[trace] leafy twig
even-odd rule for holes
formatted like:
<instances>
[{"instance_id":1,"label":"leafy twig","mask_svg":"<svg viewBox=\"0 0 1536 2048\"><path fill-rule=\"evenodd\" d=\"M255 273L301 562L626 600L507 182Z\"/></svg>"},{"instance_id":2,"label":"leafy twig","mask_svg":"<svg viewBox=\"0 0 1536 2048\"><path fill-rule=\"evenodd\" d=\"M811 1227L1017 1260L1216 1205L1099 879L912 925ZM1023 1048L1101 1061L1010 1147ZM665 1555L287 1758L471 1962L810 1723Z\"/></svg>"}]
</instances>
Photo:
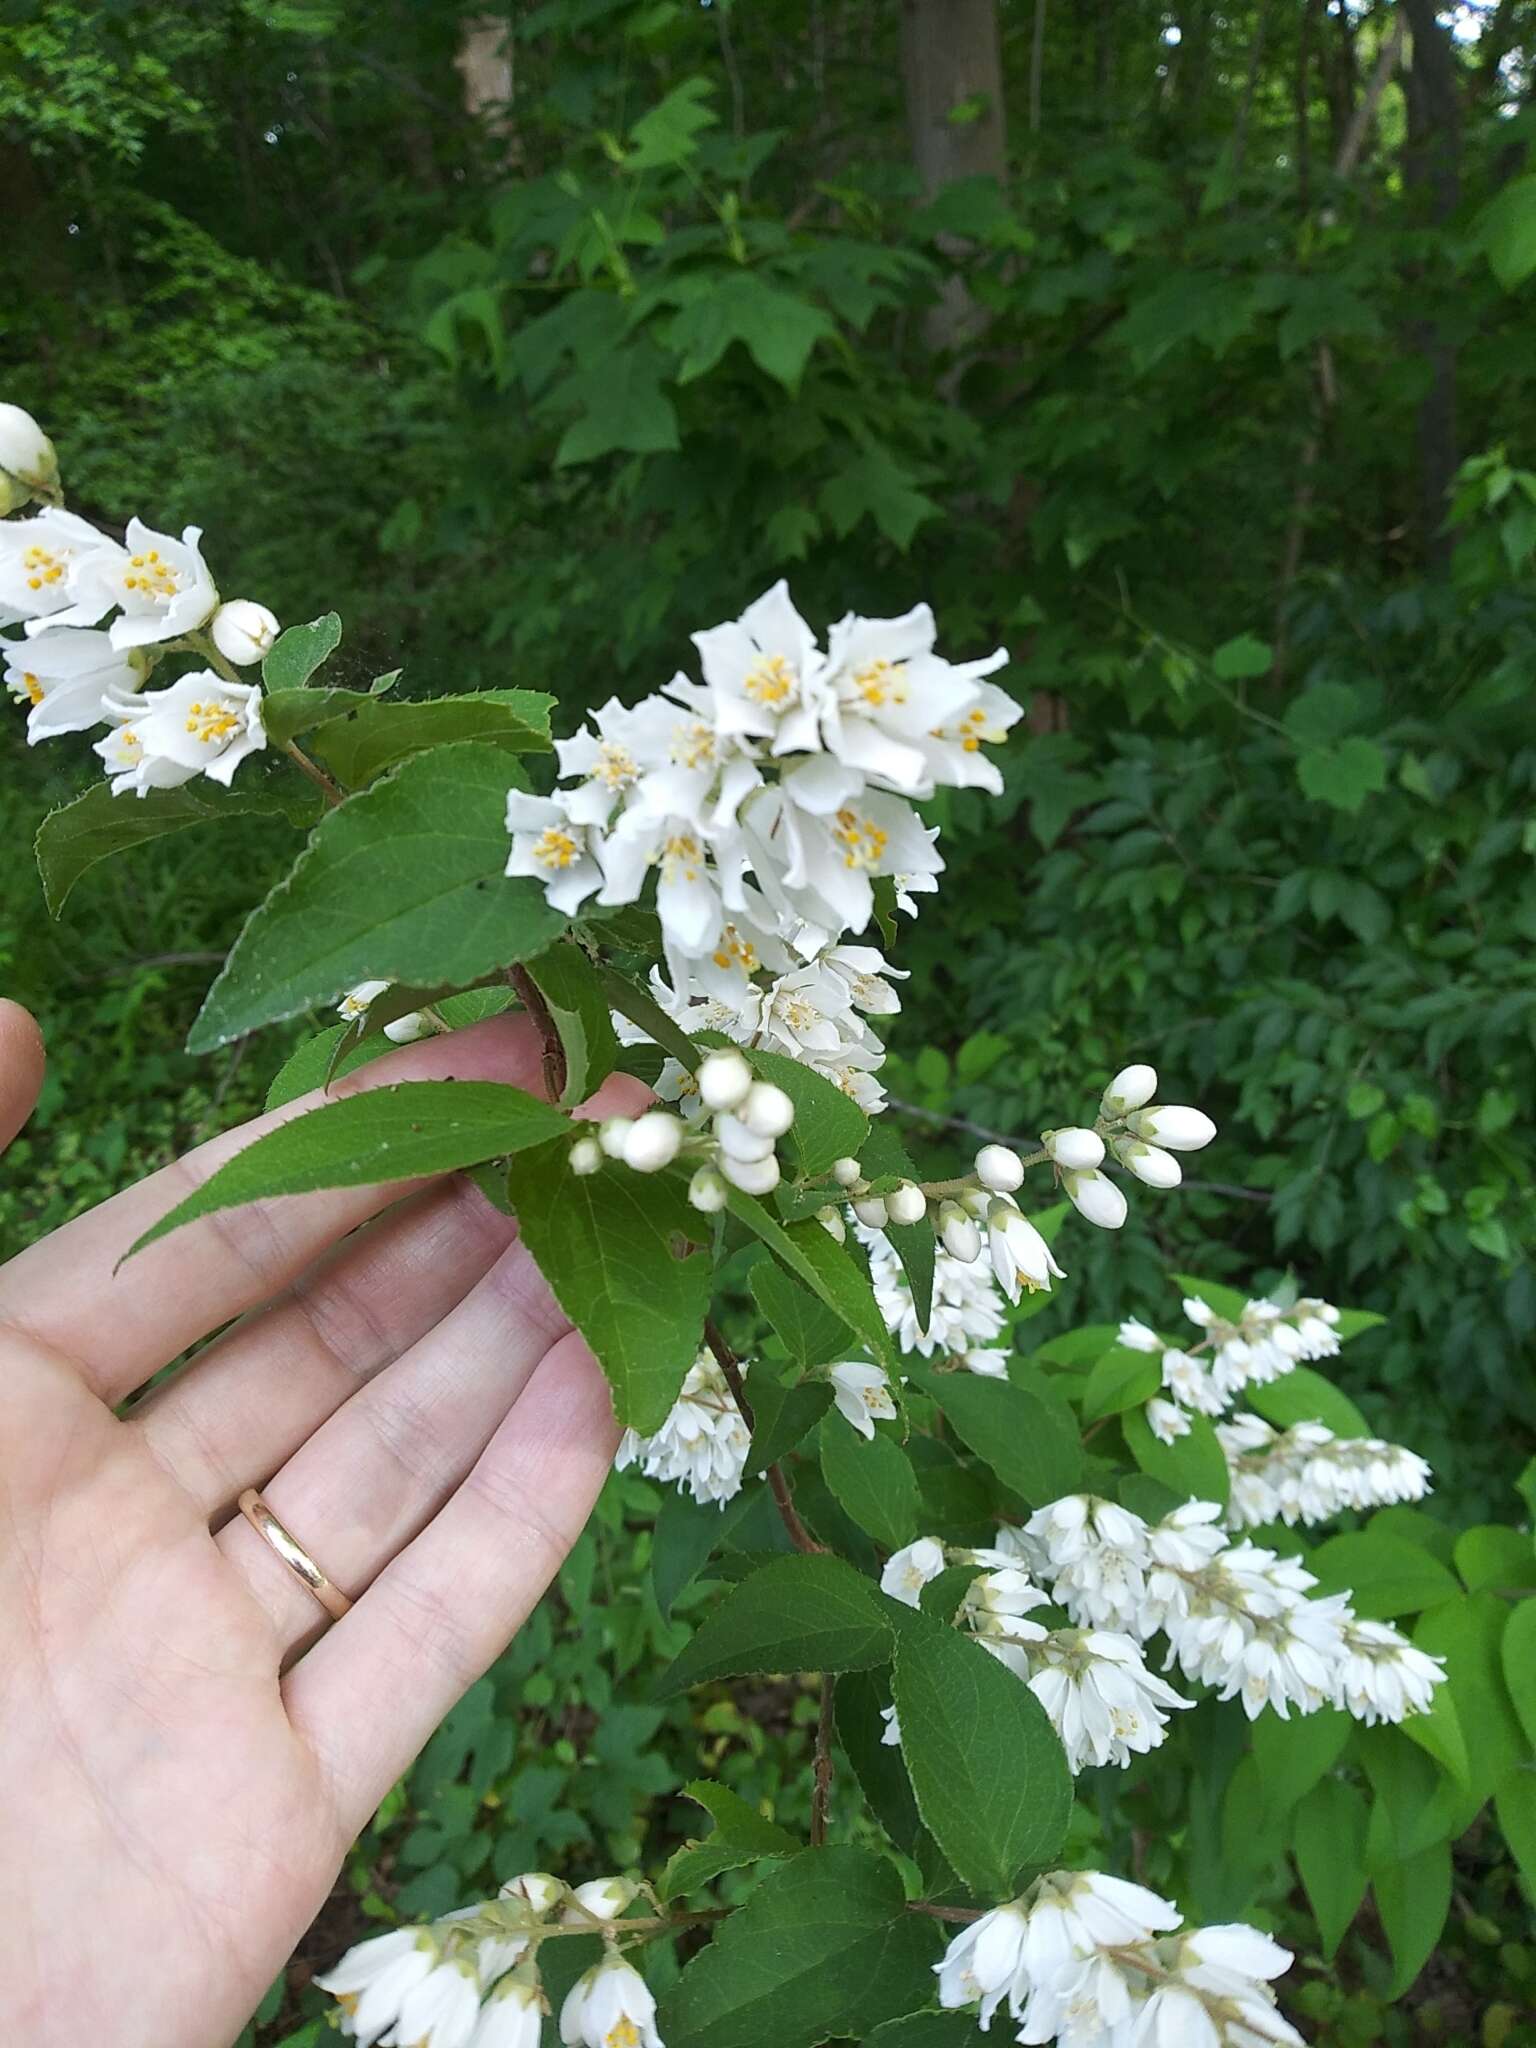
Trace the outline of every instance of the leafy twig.
<instances>
[{"instance_id":1,"label":"leafy twig","mask_svg":"<svg viewBox=\"0 0 1536 2048\"><path fill-rule=\"evenodd\" d=\"M818 1542L807 1529L794 1505L792 1491L780 1465L776 1462L766 1466L765 1475L782 1520L794 1546L805 1554L825 1554L826 1547ZM706 1341L718 1364L749 1432L755 1428L755 1415L746 1395L739 1363L713 1321L706 1321L704 1328Z\"/></svg>"}]
</instances>

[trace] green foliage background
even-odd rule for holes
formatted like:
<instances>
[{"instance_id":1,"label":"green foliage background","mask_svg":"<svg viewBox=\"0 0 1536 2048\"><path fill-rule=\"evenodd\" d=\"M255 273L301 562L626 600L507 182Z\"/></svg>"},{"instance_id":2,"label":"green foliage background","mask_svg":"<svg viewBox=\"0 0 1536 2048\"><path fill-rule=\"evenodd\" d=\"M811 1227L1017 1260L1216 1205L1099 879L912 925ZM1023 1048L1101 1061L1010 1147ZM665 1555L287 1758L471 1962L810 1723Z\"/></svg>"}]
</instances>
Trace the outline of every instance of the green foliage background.
<instances>
[{"instance_id":1,"label":"green foliage background","mask_svg":"<svg viewBox=\"0 0 1536 2048\"><path fill-rule=\"evenodd\" d=\"M1185 1196L1138 1204L1120 1241L1074 1239L1062 1324L1155 1309L1170 1267L1263 1286L1292 1267L1309 1289L1391 1318L1350 1352L1345 1382L1379 1427L1432 1458L1446 1516L1517 1519L1513 1483L1536 1439L1531 1265L1536 615L1536 4L1462 6L1114 1L1070 9L996 0L998 68L913 144L899 8L860 0L556 0L471 19L449 5L21 0L0 12L0 388L56 428L72 499L105 519L203 524L220 582L293 618L344 614L343 674L405 666L407 693L513 685L553 691L566 729L585 705L653 688L687 657L686 631L731 614L781 572L814 618L933 602L952 653L1009 644L1030 716L1007 750L1003 805L955 795L931 807L950 860L943 917L904 932L908 996L891 1077L902 1115L963 1154L953 1115L1007 1135L1080 1115L1108 1071L1143 1057L1223 1127ZM621 1480L532 1628L440 1734L359 1849L312 1957L332 1955L369 1912L438 1910L527 1864L610 1867L697 1829L675 1794L703 1769L797 1821L812 1700L794 1686L655 1706L646 1675L682 1638L644 1573L655 1489ZM53 927L19 851L42 811L88 779L81 747L27 754L12 730L0 766L13 858L0 885L5 985L39 1008L55 1052L42 1112L11 1158L0 1227L17 1244L257 1104L285 1046L280 1034L199 1062L179 1050L202 987L287 845L243 820L96 871ZM1388 2005L1363 1953L1314 1979L1310 2021L1330 2042L1527 2040L1536 1967L1510 1865L1475 1840L1457 1873L1464 1905L1408 2007ZM275 1992L258 2040L307 2040L303 1962ZM1370 80L1399 32L1405 40L1378 99Z\"/></svg>"}]
</instances>

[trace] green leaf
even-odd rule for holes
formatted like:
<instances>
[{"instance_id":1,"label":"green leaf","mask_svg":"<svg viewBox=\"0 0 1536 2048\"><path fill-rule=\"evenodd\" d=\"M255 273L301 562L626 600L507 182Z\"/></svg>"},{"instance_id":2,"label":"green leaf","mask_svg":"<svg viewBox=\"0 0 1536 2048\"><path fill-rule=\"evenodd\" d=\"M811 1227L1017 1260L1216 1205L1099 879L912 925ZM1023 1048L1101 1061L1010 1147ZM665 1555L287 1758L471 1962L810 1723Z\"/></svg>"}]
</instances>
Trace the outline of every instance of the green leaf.
<instances>
[{"instance_id":1,"label":"green leaf","mask_svg":"<svg viewBox=\"0 0 1536 2048\"><path fill-rule=\"evenodd\" d=\"M1369 795L1383 791L1387 784L1386 757L1375 743L1358 735L1345 738L1330 748L1311 748L1299 754L1296 765L1298 780L1305 795L1351 815L1358 812Z\"/></svg>"},{"instance_id":2,"label":"green leaf","mask_svg":"<svg viewBox=\"0 0 1536 2048\"><path fill-rule=\"evenodd\" d=\"M849 1428L841 1416L825 1415L819 1433L819 1449L822 1474L829 1489L852 1520L884 1548L892 1551L915 1539L919 1531L920 1499L916 1475L909 1459L892 1438L877 1430L870 1440Z\"/></svg>"},{"instance_id":3,"label":"green leaf","mask_svg":"<svg viewBox=\"0 0 1536 2048\"><path fill-rule=\"evenodd\" d=\"M728 1503L701 1503L679 1488L667 1488L653 1529L650 1565L655 1599L664 1618L670 1618L674 1601L692 1583L711 1555L726 1539L755 1497L752 1491L743 1487Z\"/></svg>"},{"instance_id":4,"label":"green leaf","mask_svg":"<svg viewBox=\"0 0 1536 2048\"><path fill-rule=\"evenodd\" d=\"M1330 1962L1363 1901L1368 1879L1365 1856L1369 1808L1357 1787L1332 1778L1316 1785L1301 1803L1294 1821L1293 1851L1299 1872L1319 1928L1324 1959Z\"/></svg>"},{"instance_id":5,"label":"green leaf","mask_svg":"<svg viewBox=\"0 0 1536 2048\"><path fill-rule=\"evenodd\" d=\"M1320 1422L1340 1437L1351 1438L1371 1436L1370 1424L1353 1402L1321 1374L1300 1365L1278 1380L1244 1389L1244 1399L1253 1410L1276 1427L1286 1429L1303 1422Z\"/></svg>"},{"instance_id":6,"label":"green leaf","mask_svg":"<svg viewBox=\"0 0 1536 2048\"><path fill-rule=\"evenodd\" d=\"M380 1030L358 1039L356 1024L338 1023L302 1042L278 1071L268 1088L263 1107L270 1112L313 1090L324 1087L398 1048ZM513 1000L509 989L478 989L440 999L435 1006L439 1017L456 1030L507 1010ZM354 1041L343 1050L346 1040Z\"/></svg>"},{"instance_id":7,"label":"green leaf","mask_svg":"<svg viewBox=\"0 0 1536 2048\"><path fill-rule=\"evenodd\" d=\"M615 1069L620 1056L608 1001L594 966L578 946L559 942L528 964L527 971L544 1000L560 1038L568 1072L561 1100L566 1106L585 1102Z\"/></svg>"},{"instance_id":8,"label":"green leaf","mask_svg":"<svg viewBox=\"0 0 1536 2048\"><path fill-rule=\"evenodd\" d=\"M1526 1599L1519 1602L1509 1614L1500 1638L1501 1666L1508 1696L1523 1728L1531 1749L1536 1752L1536 1600Z\"/></svg>"},{"instance_id":9,"label":"green leaf","mask_svg":"<svg viewBox=\"0 0 1536 2048\"><path fill-rule=\"evenodd\" d=\"M783 1089L795 1106L795 1121L787 1139L805 1177L823 1175L837 1158L858 1155L870 1133L869 1120L861 1109L831 1081L790 1056L754 1048L743 1048L744 1056L757 1075Z\"/></svg>"},{"instance_id":10,"label":"green leaf","mask_svg":"<svg viewBox=\"0 0 1536 2048\"><path fill-rule=\"evenodd\" d=\"M940 1373L909 1358L905 1362L909 1377L937 1402L962 1441L986 1463L1008 1489L1032 1506L1042 1506L1078 1489L1082 1474L1081 1445L1069 1414L1065 1420L1035 1392L1007 1381L964 1372Z\"/></svg>"},{"instance_id":11,"label":"green leaf","mask_svg":"<svg viewBox=\"0 0 1536 2048\"><path fill-rule=\"evenodd\" d=\"M1454 1563L1470 1593L1487 1588L1522 1589L1536 1587L1536 1547L1530 1533L1502 1525L1476 1525L1461 1532L1455 1543ZM1531 1681L1536 1682L1536 1657L1532 1657ZM1506 1659L1508 1654L1508 1634L1506 1630Z\"/></svg>"},{"instance_id":12,"label":"green leaf","mask_svg":"<svg viewBox=\"0 0 1536 2048\"><path fill-rule=\"evenodd\" d=\"M268 816L308 829L320 812L320 799L302 792L284 793L261 789L225 790L196 781L173 789L153 789L142 797L115 797L104 780L79 797L47 814L36 831L35 854L48 911L57 919L79 878L101 860L171 833L240 816Z\"/></svg>"},{"instance_id":13,"label":"green leaf","mask_svg":"<svg viewBox=\"0 0 1536 2048\"><path fill-rule=\"evenodd\" d=\"M896 1847L908 1855L915 1853L923 1832L908 1774L897 1747L883 1741L886 1725L881 1708L889 1703L889 1691L873 1671L841 1674L836 1683L834 1699L836 1734L874 1816Z\"/></svg>"},{"instance_id":14,"label":"green leaf","mask_svg":"<svg viewBox=\"0 0 1536 2048\"><path fill-rule=\"evenodd\" d=\"M1142 1410L1123 1413L1120 1424L1129 1450L1140 1470L1184 1499L1196 1498L1225 1505L1229 1496L1230 1476L1226 1458L1209 1418L1198 1414L1189 1415L1189 1432L1168 1445L1156 1438Z\"/></svg>"},{"instance_id":15,"label":"green leaf","mask_svg":"<svg viewBox=\"0 0 1536 2048\"><path fill-rule=\"evenodd\" d=\"M1162 1371L1159 1357L1116 1344L1103 1355L1092 1368L1083 1386L1081 1416L1085 1424L1128 1409L1142 1407L1159 1392L1162 1384Z\"/></svg>"},{"instance_id":16,"label":"green leaf","mask_svg":"<svg viewBox=\"0 0 1536 2048\"><path fill-rule=\"evenodd\" d=\"M1211 657L1211 667L1216 676L1223 680L1232 680L1254 678L1268 673L1273 663L1273 649L1249 633L1244 633L1218 647Z\"/></svg>"},{"instance_id":17,"label":"green leaf","mask_svg":"<svg viewBox=\"0 0 1536 2048\"><path fill-rule=\"evenodd\" d=\"M897 1255L910 1290L920 1329L926 1332L930 1323L937 1251L934 1224L926 1215L919 1223L908 1225L888 1224L883 1235ZM888 1118L876 1121L859 1156L867 1179L890 1175L916 1183L921 1177Z\"/></svg>"},{"instance_id":18,"label":"green leaf","mask_svg":"<svg viewBox=\"0 0 1536 2048\"><path fill-rule=\"evenodd\" d=\"M331 612L305 624L294 625L281 632L262 660L262 679L268 691L281 692L302 687L339 645L342 637L342 623L338 614Z\"/></svg>"},{"instance_id":19,"label":"green leaf","mask_svg":"<svg viewBox=\"0 0 1536 2048\"><path fill-rule=\"evenodd\" d=\"M658 2029L669 2048L812 2048L832 2038L862 2037L879 2022L907 2014L931 1998L937 1935L907 1908L900 1877L889 1861L864 1849L839 1846L805 1851L771 1872L685 1969L677 1986L662 2000Z\"/></svg>"},{"instance_id":20,"label":"green leaf","mask_svg":"<svg viewBox=\"0 0 1536 2048\"><path fill-rule=\"evenodd\" d=\"M986 2038L980 2031L975 2016L964 2012L915 2012L883 2025L865 2037L865 2048L981 2048Z\"/></svg>"},{"instance_id":21,"label":"green leaf","mask_svg":"<svg viewBox=\"0 0 1536 2048\"><path fill-rule=\"evenodd\" d=\"M956 1872L979 1895L1001 1899L1015 1894L1024 1871L1050 1862L1064 1842L1072 1800L1072 1782L1064 1751L1045 1712L1031 1690L967 1635L921 1615L912 1615L898 1634L893 1690L901 1731L901 1745L922 1819Z\"/></svg>"},{"instance_id":22,"label":"green leaf","mask_svg":"<svg viewBox=\"0 0 1536 2048\"><path fill-rule=\"evenodd\" d=\"M778 1559L759 1568L726 1595L657 1683L658 1697L668 1697L715 1678L783 1672L859 1670L887 1662L892 1654L891 1606L870 1581L849 1564L831 1555L797 1555Z\"/></svg>"},{"instance_id":23,"label":"green leaf","mask_svg":"<svg viewBox=\"0 0 1536 2048\"><path fill-rule=\"evenodd\" d=\"M555 1108L512 1086L489 1082L421 1081L374 1088L301 1114L247 1146L137 1240L134 1252L196 1218L242 1203L336 1187L386 1184L449 1171L557 1139L563 1157L566 1120Z\"/></svg>"},{"instance_id":24,"label":"green leaf","mask_svg":"<svg viewBox=\"0 0 1536 2048\"><path fill-rule=\"evenodd\" d=\"M892 1346L868 1279L847 1252L814 1220L784 1226L755 1198L734 1187L728 1189L728 1210L767 1245L789 1270L838 1315L856 1337L888 1368L894 1365Z\"/></svg>"},{"instance_id":25,"label":"green leaf","mask_svg":"<svg viewBox=\"0 0 1536 2048\"><path fill-rule=\"evenodd\" d=\"M1348 1592L1354 1610L1364 1618L1385 1619L1430 1608L1457 1597L1460 1590L1454 1577L1427 1550L1377 1531L1348 1532L1329 1539L1310 1554L1309 1565L1324 1592Z\"/></svg>"},{"instance_id":26,"label":"green leaf","mask_svg":"<svg viewBox=\"0 0 1536 2048\"><path fill-rule=\"evenodd\" d=\"M1339 1761L1355 1725L1347 1714L1335 1708L1324 1708L1282 1721L1277 1714L1263 1713L1250 1727L1250 1742L1262 1789L1265 1814L1282 1819Z\"/></svg>"},{"instance_id":27,"label":"green leaf","mask_svg":"<svg viewBox=\"0 0 1536 2048\"><path fill-rule=\"evenodd\" d=\"M779 1462L805 1438L830 1407L833 1391L825 1380L789 1386L765 1374L754 1375L749 1386L749 1400L753 1410L755 1424L745 1467L747 1474L758 1475L771 1463Z\"/></svg>"},{"instance_id":28,"label":"green leaf","mask_svg":"<svg viewBox=\"0 0 1536 2048\"><path fill-rule=\"evenodd\" d=\"M1509 180L1479 215L1473 226L1474 241L1483 249L1496 279L1506 291L1514 291L1536 272L1536 174Z\"/></svg>"},{"instance_id":29,"label":"green leaf","mask_svg":"<svg viewBox=\"0 0 1536 2048\"><path fill-rule=\"evenodd\" d=\"M544 693L514 688L412 702L396 702L353 696L344 717L326 719L312 749L348 789L363 788L400 761L431 748L455 743L478 742L512 755L550 750L550 711L556 699ZM513 779L504 772L503 795Z\"/></svg>"},{"instance_id":30,"label":"green leaf","mask_svg":"<svg viewBox=\"0 0 1536 2048\"><path fill-rule=\"evenodd\" d=\"M1528 1889L1536 1890L1536 1769L1527 1763L1511 1767L1500 1780L1494 1796L1498 1826L1518 1864Z\"/></svg>"},{"instance_id":31,"label":"green leaf","mask_svg":"<svg viewBox=\"0 0 1536 2048\"><path fill-rule=\"evenodd\" d=\"M1394 2000L1405 1996L1438 1942L1451 1901L1452 1873L1449 1842L1442 1841L1374 1873L1373 1887L1377 1909L1392 1950L1394 1968L1387 1995Z\"/></svg>"},{"instance_id":32,"label":"green leaf","mask_svg":"<svg viewBox=\"0 0 1536 2048\"><path fill-rule=\"evenodd\" d=\"M569 1145L560 1143L518 1155L512 1162L508 1184L523 1240L563 1309L582 1334L611 1383L617 1420L646 1435L659 1429L700 1349L710 1293L711 1259L702 1249L677 1258L672 1245L696 1220L677 1186L617 1166L583 1177L569 1171Z\"/></svg>"},{"instance_id":33,"label":"green leaf","mask_svg":"<svg viewBox=\"0 0 1536 2048\"><path fill-rule=\"evenodd\" d=\"M676 376L679 386L693 381L715 367L733 342L741 342L757 366L793 397L816 342L835 336L836 326L824 311L791 293L770 284L754 271L742 271L711 281L708 291L683 308L673 323L668 340L682 360Z\"/></svg>"},{"instance_id":34,"label":"green leaf","mask_svg":"<svg viewBox=\"0 0 1536 2048\"><path fill-rule=\"evenodd\" d=\"M1517 1693L1506 1682L1503 1654L1507 1624L1514 1619L1504 1601L1486 1592L1443 1603L1426 1613L1412 1633L1417 1648L1446 1659L1446 1682L1455 1704L1469 1762L1472 1793L1486 1798L1507 1768L1531 1755L1532 1739L1521 1718L1532 1714L1528 1675L1524 1690ZM1521 1603L1514 1613L1522 1616L1530 1611L1528 1603ZM1517 1648L1517 1670L1526 1671Z\"/></svg>"},{"instance_id":35,"label":"green leaf","mask_svg":"<svg viewBox=\"0 0 1536 2048\"><path fill-rule=\"evenodd\" d=\"M465 984L543 951L564 926L536 881L506 879L505 758L494 748L470 743L443 748L403 763L389 778L323 817L294 868L248 919L188 1038L189 1050L203 1053L266 1024L336 998L363 979L389 979L426 987Z\"/></svg>"},{"instance_id":36,"label":"green leaf","mask_svg":"<svg viewBox=\"0 0 1536 2048\"><path fill-rule=\"evenodd\" d=\"M1434 1687L1430 1709L1426 1712L1409 1714L1400 1725L1402 1733L1443 1767L1464 1792L1472 1791L1472 1770L1455 1698L1448 1684L1442 1683Z\"/></svg>"},{"instance_id":37,"label":"green leaf","mask_svg":"<svg viewBox=\"0 0 1536 2048\"><path fill-rule=\"evenodd\" d=\"M765 1859L780 1859L799 1854L804 1845L724 1785L696 1780L683 1787L683 1795L703 1805L717 1825L709 1837L702 1842L690 1841L671 1856L658 1889L664 1901L686 1896L728 1870L744 1867Z\"/></svg>"},{"instance_id":38,"label":"green leaf","mask_svg":"<svg viewBox=\"0 0 1536 2048\"><path fill-rule=\"evenodd\" d=\"M760 1259L750 1272L749 1285L757 1305L787 1349L791 1358L805 1371L840 1360L847 1348L848 1328L844 1320L770 1259Z\"/></svg>"},{"instance_id":39,"label":"green leaf","mask_svg":"<svg viewBox=\"0 0 1536 2048\"><path fill-rule=\"evenodd\" d=\"M691 1073L699 1063L704 1051L660 1006L645 988L611 967L605 965L598 968L599 979L612 1007L647 1034L654 1043L676 1058Z\"/></svg>"},{"instance_id":40,"label":"green leaf","mask_svg":"<svg viewBox=\"0 0 1536 2048\"><path fill-rule=\"evenodd\" d=\"M555 470L592 461L614 452L673 453L680 447L676 411L661 386L669 365L655 344L642 336L576 373L550 395L550 407L570 402L580 407L582 415L565 431L554 456Z\"/></svg>"}]
</instances>

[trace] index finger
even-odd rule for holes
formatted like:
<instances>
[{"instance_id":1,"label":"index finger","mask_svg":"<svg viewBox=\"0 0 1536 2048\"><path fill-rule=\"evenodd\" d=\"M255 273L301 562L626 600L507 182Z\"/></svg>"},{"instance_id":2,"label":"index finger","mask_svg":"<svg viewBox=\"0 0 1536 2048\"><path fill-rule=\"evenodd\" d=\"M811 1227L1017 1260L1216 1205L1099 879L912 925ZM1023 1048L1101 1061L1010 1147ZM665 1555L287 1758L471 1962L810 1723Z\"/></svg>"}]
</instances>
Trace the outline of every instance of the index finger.
<instances>
[{"instance_id":1,"label":"index finger","mask_svg":"<svg viewBox=\"0 0 1536 2048\"><path fill-rule=\"evenodd\" d=\"M494 1017L461 1031L418 1042L372 1062L324 1091L315 1091L209 1141L21 1253L0 1271L0 1317L76 1362L86 1383L105 1401L118 1401L197 1340L288 1286L327 1246L424 1181L320 1191L210 1215L153 1244L117 1271L118 1261L143 1232L252 1140L329 1100L406 1080L460 1079L497 1080L541 1093L541 1044L531 1020L520 1014Z\"/></svg>"}]
</instances>

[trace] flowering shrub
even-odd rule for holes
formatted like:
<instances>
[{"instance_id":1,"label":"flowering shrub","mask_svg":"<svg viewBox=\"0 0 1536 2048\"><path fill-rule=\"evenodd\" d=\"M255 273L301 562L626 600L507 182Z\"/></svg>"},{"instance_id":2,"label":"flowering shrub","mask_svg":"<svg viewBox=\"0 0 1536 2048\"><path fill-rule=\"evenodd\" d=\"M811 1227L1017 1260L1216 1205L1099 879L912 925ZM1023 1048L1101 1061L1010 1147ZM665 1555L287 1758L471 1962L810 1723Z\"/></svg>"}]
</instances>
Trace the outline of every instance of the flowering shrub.
<instances>
[{"instance_id":1,"label":"flowering shrub","mask_svg":"<svg viewBox=\"0 0 1536 2048\"><path fill-rule=\"evenodd\" d=\"M817 1673L819 1712L808 1845L718 1784L690 1788L715 1824L650 1878L627 1872L580 1885L523 1872L481 1905L356 1946L322 1979L364 2048L526 2048L555 2011L563 2043L609 2048L867 2040L881 2048L949 2048L1006 2011L1020 2041L1147 2047L1299 2041L1276 2001L1291 1956L1258 1926L1187 1920L1142 1878L1212 1892L1200 1813L1250 1765L1251 1841L1224 1845L1233 1862L1291 1849L1331 1953L1371 1883L1401 1989L1433 1945L1449 1890L1449 1845L1493 1793L1511 1831L1532 1826L1528 1737L1479 1668L1480 1624L1410 1507L1431 1483L1423 1460L1380 1439L1316 1367L1377 1318L1290 1291L1255 1300L1179 1275L1188 1334L1175 1342L1141 1316L1059 1335L1026 1355L1020 1336L1071 1256L1067 1227L1121 1228L1131 1193L1172 1191L1215 1125L1132 1064L1030 1151L989 1140L962 1174L926 1175L884 1120L882 1021L900 1010L899 919L929 915L945 862L916 805L942 789L1001 790L988 750L1020 715L991 677L1006 657L948 661L925 605L890 621L845 617L821 644L779 583L734 621L694 635L699 670L552 742L549 697L512 688L413 702L324 680L342 628L334 613L285 631L260 603L222 600L193 527L178 540L134 520L122 542L62 508L51 445L14 407L0 413L0 584L6 677L34 740L101 729L102 782L46 820L37 851L53 908L95 860L243 806L310 831L289 875L251 915L205 1001L190 1043L206 1049L327 1004L340 1014L278 1073L278 1105L397 1044L520 1004L542 1035L545 1093L459 1081L405 1083L299 1114L238 1153L139 1241L253 1198L465 1168L503 1206L610 1381L627 1466L676 1491L656 1538L672 1594L705 1575L729 1585L660 1682L670 1693L745 1673ZM1153 1807L1131 1832L1098 1824L1082 1778L1136 1760ZM652 1083L657 1105L632 1118L581 1113L621 1065ZM855 1841L826 1841L838 1752L869 1807ZM632 1955L708 1928L710 1940L650 1985ZM1309 1548L1297 1534L1347 1511L1372 1520ZM1125 1836L1136 1881L1086 1866ZM718 1880L762 1867L742 1905L716 1903ZM555 772L535 791L523 760L553 752ZM1392 1623L1428 1609L1413 1639Z\"/></svg>"}]
</instances>

